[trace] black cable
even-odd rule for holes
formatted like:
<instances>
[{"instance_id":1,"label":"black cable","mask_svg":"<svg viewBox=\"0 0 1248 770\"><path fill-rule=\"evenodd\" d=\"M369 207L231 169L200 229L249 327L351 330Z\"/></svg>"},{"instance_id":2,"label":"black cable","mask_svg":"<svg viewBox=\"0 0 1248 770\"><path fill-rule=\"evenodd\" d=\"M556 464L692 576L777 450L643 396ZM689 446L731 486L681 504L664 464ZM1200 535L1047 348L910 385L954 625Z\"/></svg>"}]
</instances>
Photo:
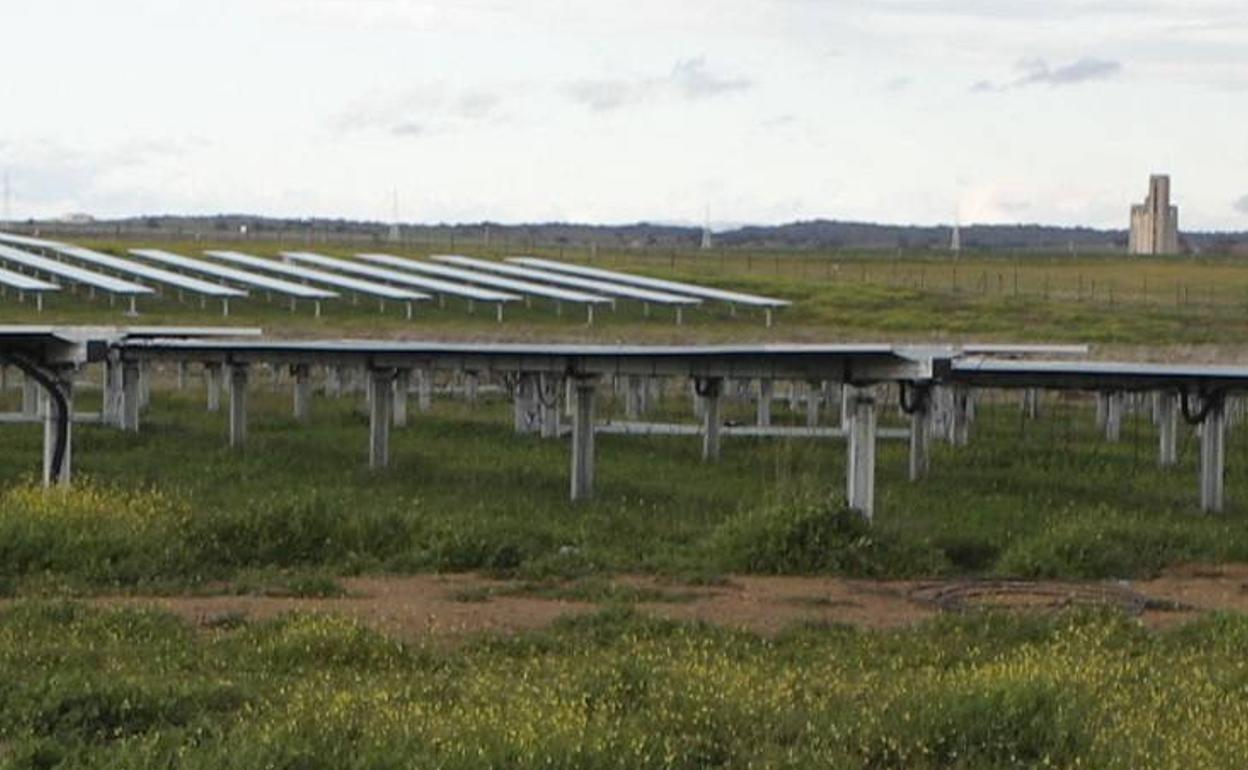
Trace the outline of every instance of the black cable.
<instances>
[{"instance_id":1,"label":"black cable","mask_svg":"<svg viewBox=\"0 0 1248 770\"><path fill-rule=\"evenodd\" d=\"M51 481L60 482L69 440L69 406L64 394L52 378L43 372L34 364L22 356L10 353L0 353L0 360L17 366L25 375L34 379L47 391L54 402L57 415L55 441L50 472Z\"/></svg>"},{"instance_id":2,"label":"black cable","mask_svg":"<svg viewBox=\"0 0 1248 770\"><path fill-rule=\"evenodd\" d=\"M919 411L928 411L931 395L931 386L919 386L912 382L900 381L898 390L899 406L904 414L912 416ZM912 396L907 400L907 393Z\"/></svg>"},{"instance_id":3,"label":"black cable","mask_svg":"<svg viewBox=\"0 0 1248 770\"><path fill-rule=\"evenodd\" d=\"M1199 394L1202 402L1200 411L1193 415L1191 409L1189 392L1185 389L1180 392L1180 404L1182 414L1186 422L1191 425L1198 425L1204 422L1210 412L1216 407L1221 407L1225 399L1225 390L1216 390Z\"/></svg>"}]
</instances>

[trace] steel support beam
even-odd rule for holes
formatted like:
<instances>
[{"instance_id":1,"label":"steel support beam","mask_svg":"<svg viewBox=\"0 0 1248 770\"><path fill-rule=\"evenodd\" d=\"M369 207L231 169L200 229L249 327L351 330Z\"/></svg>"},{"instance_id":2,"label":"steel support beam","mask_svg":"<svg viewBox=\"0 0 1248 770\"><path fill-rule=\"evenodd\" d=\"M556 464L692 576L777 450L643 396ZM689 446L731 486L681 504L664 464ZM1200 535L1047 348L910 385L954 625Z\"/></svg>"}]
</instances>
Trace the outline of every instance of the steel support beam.
<instances>
[{"instance_id":1,"label":"steel support beam","mask_svg":"<svg viewBox=\"0 0 1248 770\"><path fill-rule=\"evenodd\" d=\"M594 444L594 419L597 378L577 378L573 389L574 399L571 457L571 500L576 501L588 499L593 497L595 469Z\"/></svg>"},{"instance_id":2,"label":"steel support beam","mask_svg":"<svg viewBox=\"0 0 1248 770\"><path fill-rule=\"evenodd\" d=\"M1120 441L1124 406L1124 393L1117 391L1105 393L1104 401L1105 405L1105 418L1104 425L1105 437L1107 441L1115 443Z\"/></svg>"},{"instance_id":3,"label":"steel support beam","mask_svg":"<svg viewBox=\"0 0 1248 770\"><path fill-rule=\"evenodd\" d=\"M914 401L910 415L910 429L908 475L910 481L917 482L928 475L930 468L930 439L932 423L930 387L915 386L913 393Z\"/></svg>"},{"instance_id":4,"label":"steel support beam","mask_svg":"<svg viewBox=\"0 0 1248 770\"><path fill-rule=\"evenodd\" d=\"M847 503L849 508L869 520L874 517L874 494L876 423L876 400L871 388L854 388L848 394L850 421L847 454Z\"/></svg>"},{"instance_id":5,"label":"steel support beam","mask_svg":"<svg viewBox=\"0 0 1248 770\"><path fill-rule=\"evenodd\" d=\"M309 364L296 364L291 367L293 382L293 415L296 420L302 423L306 423L310 420L312 393L310 369Z\"/></svg>"},{"instance_id":6,"label":"steel support beam","mask_svg":"<svg viewBox=\"0 0 1248 770\"><path fill-rule=\"evenodd\" d=\"M721 447L721 421L720 414L723 380L719 378L707 378L696 381L695 386L702 405L703 437L702 458L703 462L716 462L720 459Z\"/></svg>"},{"instance_id":7,"label":"steel support beam","mask_svg":"<svg viewBox=\"0 0 1248 770\"><path fill-rule=\"evenodd\" d=\"M771 424L771 410L774 393L774 381L766 378L758 379L758 397L756 406L757 412L756 422L758 427L769 427Z\"/></svg>"},{"instance_id":8,"label":"steel support beam","mask_svg":"<svg viewBox=\"0 0 1248 770\"><path fill-rule=\"evenodd\" d=\"M229 385L229 446L237 450L245 445L247 436L247 390L249 378L249 365L236 363L230 366Z\"/></svg>"},{"instance_id":9,"label":"steel support beam","mask_svg":"<svg viewBox=\"0 0 1248 770\"><path fill-rule=\"evenodd\" d=\"M396 369L392 391L393 395L392 418L393 425L397 428L406 427L408 420L408 400L410 389L412 370L407 368Z\"/></svg>"},{"instance_id":10,"label":"steel support beam","mask_svg":"<svg viewBox=\"0 0 1248 770\"><path fill-rule=\"evenodd\" d=\"M53 466L59 422L62 418L57 402L51 394L41 389L40 394L40 409L43 418L44 430L42 479L44 487L52 486L54 482L62 486L69 486L71 478L73 415L73 382L71 376L65 376L58 379L57 386L66 401L66 438L64 452L59 477L53 478Z\"/></svg>"},{"instance_id":11,"label":"steel support beam","mask_svg":"<svg viewBox=\"0 0 1248 770\"><path fill-rule=\"evenodd\" d=\"M203 372L206 387L207 411L216 413L220 408L220 402L222 382L222 365L218 363L206 363Z\"/></svg>"},{"instance_id":12,"label":"steel support beam","mask_svg":"<svg viewBox=\"0 0 1248 770\"><path fill-rule=\"evenodd\" d=\"M134 432L139 432L140 399L139 388L140 371L138 363L129 361L121 363L121 403L120 426L123 431Z\"/></svg>"},{"instance_id":13,"label":"steel support beam","mask_svg":"<svg viewBox=\"0 0 1248 770\"><path fill-rule=\"evenodd\" d=\"M373 369L369 371L368 385L371 394L369 411L370 417L369 466L373 469L382 469L389 466L390 456L390 434L392 419L393 396L395 373L394 369Z\"/></svg>"},{"instance_id":14,"label":"steel support beam","mask_svg":"<svg viewBox=\"0 0 1248 770\"><path fill-rule=\"evenodd\" d=\"M1201 426L1200 436L1201 442L1200 472L1201 492L1201 511L1219 513L1223 511L1225 502L1224 488L1226 416L1224 398L1219 394L1214 397L1214 402L1208 405L1208 412Z\"/></svg>"},{"instance_id":15,"label":"steel support beam","mask_svg":"<svg viewBox=\"0 0 1248 770\"><path fill-rule=\"evenodd\" d=\"M1161 467L1171 467L1177 464L1178 407L1177 403L1178 397L1174 392L1161 392L1156 394L1155 407L1159 438L1159 449L1158 462Z\"/></svg>"}]
</instances>

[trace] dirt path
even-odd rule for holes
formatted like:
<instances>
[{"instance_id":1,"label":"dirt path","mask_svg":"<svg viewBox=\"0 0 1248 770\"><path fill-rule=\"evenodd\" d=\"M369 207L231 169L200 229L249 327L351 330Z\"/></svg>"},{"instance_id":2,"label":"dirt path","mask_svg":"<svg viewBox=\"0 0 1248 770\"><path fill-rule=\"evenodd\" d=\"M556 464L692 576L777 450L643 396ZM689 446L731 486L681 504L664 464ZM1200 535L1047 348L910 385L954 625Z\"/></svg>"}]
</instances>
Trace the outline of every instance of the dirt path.
<instances>
[{"instance_id":1,"label":"dirt path","mask_svg":"<svg viewBox=\"0 0 1248 770\"><path fill-rule=\"evenodd\" d=\"M610 584L641 599L632 605L657 617L702 621L770 636L800 622L841 623L872 629L903 627L961 607L991 605L1037 612L1068 604L1107 602L1120 604L1136 612L1151 627L1169 627L1214 610L1248 612L1248 564L1215 567L1191 566L1174 569L1155 579L1130 583L984 582L958 581L922 582L871 581L824 578L736 576L716 586L681 586L650 577L617 577ZM244 596L97 597L88 601L107 606L151 606L168 610L196 624L209 625L231 618L266 619L291 611L319 611L345 614L386 633L409 639L435 635L457 635L489 631L508 633L543 627L564 615L597 611L604 603L557 596L576 595L576 584L539 586L488 579L473 575L425 575L406 577L368 577L343 580L349 595L339 598L307 598Z\"/></svg>"}]
</instances>

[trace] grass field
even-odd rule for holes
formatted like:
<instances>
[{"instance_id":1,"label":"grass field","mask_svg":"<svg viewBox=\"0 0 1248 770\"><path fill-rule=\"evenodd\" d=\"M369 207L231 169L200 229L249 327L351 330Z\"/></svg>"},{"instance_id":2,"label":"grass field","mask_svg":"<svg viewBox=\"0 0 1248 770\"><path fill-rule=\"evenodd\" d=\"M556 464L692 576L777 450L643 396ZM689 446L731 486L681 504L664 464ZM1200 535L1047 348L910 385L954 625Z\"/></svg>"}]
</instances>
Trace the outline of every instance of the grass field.
<instances>
[{"instance_id":1,"label":"grass field","mask_svg":"<svg viewBox=\"0 0 1248 770\"><path fill-rule=\"evenodd\" d=\"M841 626L797 626L775 638L649 618L627 608L646 596L608 581L623 572L662 575L671 595L739 573L904 577L1141 578L1177 564L1248 562L1248 436L1239 424L1228 433L1226 514L1197 513L1197 437L1183 427L1177 468L1156 468L1157 436L1145 413L1129 413L1116 445L1098 435L1090 399L1046 397L1038 420L1024 420L1015 394L985 393L968 447L935 444L930 478L907 482L905 442L879 443L876 520L870 527L842 509L845 451L842 441L726 439L720 464L702 464L698 438L599 436L597 498L577 505L567 501L569 449L564 441L513 435L506 397L487 393L476 406L445 398L392 435L392 469L366 469L367 420L358 395L316 399L310 426L291 419L289 390L254 377L247 448L226 449L226 415L206 413L201 386L175 392L165 371L137 436L86 424L74 428L75 487L47 492L33 483L43 439L39 425L4 425L0 467L0 767L27 768L749 768L1239 768L1248 752L1248 619L1216 614L1163 633L1114 613L949 616L905 630L863 631ZM414 322L369 303L328 305L323 319L260 301L237 303L230 319L281 335L565 339L616 341L957 339L1093 342L1149 355L1209 357L1211 345L1235 351L1248 325L1248 268L1228 260L965 257L961 260L850 254L602 254L592 263L784 296L798 303L769 331L758 317L716 309L692 314L683 328L624 305L592 327L544 308L514 309L501 327L487 310L425 309ZM343 617L304 613L263 622L226 614L190 621L156 611L89 606L84 599L115 594L256 593L338 596L346 575L467 571L518 578L536 595L604 604L603 611L532 632L399 641ZM0 300L0 323L125 323L120 306L55 297L38 317L29 304ZM167 299L145 304L141 323L218 323L217 311ZM652 416L692 422L688 395L673 388ZM623 402L603 389L601 416L622 418ZM729 402L724 418L749 423L753 406ZM81 387L76 406L92 411L99 391ZM776 405L776 422L797 424L803 416ZM882 405L882 425L901 425L895 407ZM11 410L19 396L11 388L0 399ZM488 605L488 592L459 599Z\"/></svg>"},{"instance_id":2,"label":"grass field","mask_svg":"<svg viewBox=\"0 0 1248 770\"><path fill-rule=\"evenodd\" d=\"M1168 633L1150 633L1117 616L1075 614L1035 619L987 616L943 620L906 631L864 633L842 628L797 628L776 639L645 619L621 609L560 623L550 630L506 639L484 637L455 646L404 645L329 615L298 615L259 624L223 618L194 627L154 611L92 610L73 604L27 603L0 612L0 761L6 767L245 768L661 768L1076 768L1234 768L1248 752L1248 671L1242 654L1248 626L1244 617L1214 617Z\"/></svg>"},{"instance_id":3,"label":"grass field","mask_svg":"<svg viewBox=\"0 0 1248 770\"><path fill-rule=\"evenodd\" d=\"M314 319L309 306L291 314L283 303L254 300L233 303L231 322L259 325L274 333L288 335L362 334L653 340L965 339L1143 344L1226 344L1243 338L1248 330L1248 264L1229 258L1139 258L1057 255L966 255L955 261L944 255L872 253L593 251L536 248L524 252L595 265L775 295L795 301L795 307L779 313L777 327L766 330L758 314L712 306L687 314L686 325L677 328L667 310L645 319L640 309L624 301L616 313L600 312L593 328L585 328L583 313L570 307L558 318L550 307L509 308L508 323L498 326L489 307L470 315L461 303L421 305L416 321L407 321L393 302L383 314L375 303L327 302L325 317ZM120 305L110 310L102 297L87 303L71 295L47 299L48 311L38 316L29 305L0 301L0 322L125 323ZM119 254L134 246L159 246L189 254L213 247L242 248L264 256L284 249L308 248L342 256L354 251L327 244L256 242L98 242L86 244ZM143 323L221 322L219 306L201 309L198 300L169 298L141 301ZM450 249L450 243L389 250L415 258ZM455 251L480 256L501 257L505 251L460 245Z\"/></svg>"},{"instance_id":4,"label":"grass field","mask_svg":"<svg viewBox=\"0 0 1248 770\"><path fill-rule=\"evenodd\" d=\"M1235 429L1228 440L1228 512L1217 517L1196 514L1196 437L1184 432L1177 469L1157 469L1155 430L1142 412L1128 416L1120 444L1107 444L1096 432L1087 402L1050 400L1040 420L1023 421L1015 396L988 394L968 448L936 445L932 477L915 485L905 480L906 442L880 442L877 519L870 529L840 509L845 461L843 441L729 439L720 464L702 464L698 438L601 436L598 448L598 495L585 505L567 502L568 443L512 434L505 395L485 395L477 406L445 399L392 437L393 468L379 473L366 469L367 420L357 397L316 399L313 424L301 428L289 416L289 394L260 383L254 388L248 447L236 453L225 448L223 414L205 412L200 391L157 391L139 436L83 425L75 433L75 471L86 480L70 492L48 495L21 482L35 470L42 438L39 426L7 426L0 481L10 490L0 503L0 570L11 594L120 587L174 588L232 579L255 570L348 574L364 571L486 571L532 577L636 571L695 577L736 571L900 577L957 573L1098 578L1141 576L1178 562L1240 560L1247 557L1248 441ZM660 416L691 420L687 396L672 393L660 407ZM726 417L748 420L752 408L744 402L729 406ZM602 416L620 415L622 404L605 396ZM884 406L885 422L898 422L896 411Z\"/></svg>"}]
</instances>

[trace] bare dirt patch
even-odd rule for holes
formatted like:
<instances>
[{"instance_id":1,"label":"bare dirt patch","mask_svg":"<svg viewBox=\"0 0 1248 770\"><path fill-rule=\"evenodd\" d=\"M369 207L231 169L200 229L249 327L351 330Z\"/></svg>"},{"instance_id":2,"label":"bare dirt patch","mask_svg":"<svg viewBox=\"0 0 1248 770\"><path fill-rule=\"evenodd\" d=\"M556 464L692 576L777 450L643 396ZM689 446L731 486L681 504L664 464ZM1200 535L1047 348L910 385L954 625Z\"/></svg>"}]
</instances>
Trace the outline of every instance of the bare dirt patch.
<instances>
[{"instance_id":1,"label":"bare dirt patch","mask_svg":"<svg viewBox=\"0 0 1248 770\"><path fill-rule=\"evenodd\" d=\"M798 623L843 624L872 630L905 627L941 614L987 607L1028 612L1043 612L1070 606L1115 606L1139 616L1148 627L1168 627L1213 611L1248 612L1248 565L1193 565L1172 569L1153 580L1091 583L1002 581L875 581L834 578L735 576L712 586L684 586L650 576L617 577L611 582L643 591L636 595L676 595L678 600L642 601L630 604L655 617L702 622L771 636ZM165 609L205 628L241 619L264 620L292 611L332 612L348 616L387 634L408 639L489 632L510 633L545 627L560 617L597 611L604 603L564 598L524 590L524 584L463 575L380 576L345 579L346 597L312 598L257 596L112 596L87 599L103 606L145 606Z\"/></svg>"}]
</instances>

